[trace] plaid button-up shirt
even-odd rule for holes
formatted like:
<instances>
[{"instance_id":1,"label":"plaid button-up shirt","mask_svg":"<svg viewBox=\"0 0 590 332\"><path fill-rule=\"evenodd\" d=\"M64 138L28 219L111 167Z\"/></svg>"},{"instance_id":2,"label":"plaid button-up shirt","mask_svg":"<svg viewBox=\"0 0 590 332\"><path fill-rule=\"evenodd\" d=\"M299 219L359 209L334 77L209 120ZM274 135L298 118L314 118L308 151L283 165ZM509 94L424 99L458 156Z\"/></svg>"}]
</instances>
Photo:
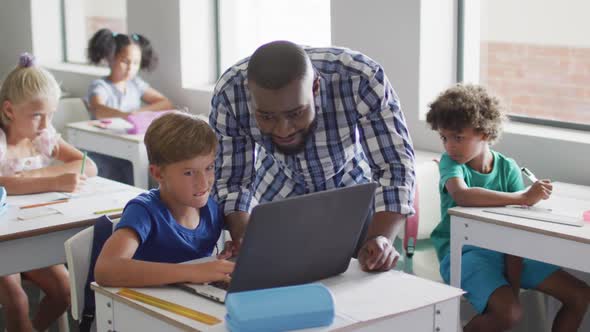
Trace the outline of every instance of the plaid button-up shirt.
<instances>
[{"instance_id":1,"label":"plaid button-up shirt","mask_svg":"<svg viewBox=\"0 0 590 332\"><path fill-rule=\"evenodd\" d=\"M320 80L320 93L315 96L316 127L309 135L302 151L292 155L287 155L275 150L271 139L261 133L256 123L250 94L246 85L248 59L243 60L225 72L219 80L215 88L209 120L219 139L214 195L226 214L236 211L249 212L258 203L334 188L372 181L379 183L374 202L374 212L389 211L405 214L414 213L412 206L415 179L414 164L414 153L411 140L398 99L381 66L363 54L343 48L305 48L307 53Z\"/></svg>"}]
</instances>

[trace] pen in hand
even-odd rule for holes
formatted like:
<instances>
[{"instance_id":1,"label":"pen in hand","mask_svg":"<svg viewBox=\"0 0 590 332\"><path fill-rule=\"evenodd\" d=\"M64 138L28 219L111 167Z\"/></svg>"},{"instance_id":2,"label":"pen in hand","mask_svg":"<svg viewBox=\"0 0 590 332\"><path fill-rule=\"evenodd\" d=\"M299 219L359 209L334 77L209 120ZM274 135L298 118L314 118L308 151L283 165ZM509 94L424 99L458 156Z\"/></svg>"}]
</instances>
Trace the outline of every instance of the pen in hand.
<instances>
[{"instance_id":1,"label":"pen in hand","mask_svg":"<svg viewBox=\"0 0 590 332\"><path fill-rule=\"evenodd\" d=\"M538 181L538 180L534 174L527 168L525 167L521 167L521 170L524 175L532 182L534 183Z\"/></svg>"},{"instance_id":2,"label":"pen in hand","mask_svg":"<svg viewBox=\"0 0 590 332\"><path fill-rule=\"evenodd\" d=\"M81 166L80 175L84 175L85 169L85 165L87 156L87 152L85 151L84 150L83 158Z\"/></svg>"}]
</instances>

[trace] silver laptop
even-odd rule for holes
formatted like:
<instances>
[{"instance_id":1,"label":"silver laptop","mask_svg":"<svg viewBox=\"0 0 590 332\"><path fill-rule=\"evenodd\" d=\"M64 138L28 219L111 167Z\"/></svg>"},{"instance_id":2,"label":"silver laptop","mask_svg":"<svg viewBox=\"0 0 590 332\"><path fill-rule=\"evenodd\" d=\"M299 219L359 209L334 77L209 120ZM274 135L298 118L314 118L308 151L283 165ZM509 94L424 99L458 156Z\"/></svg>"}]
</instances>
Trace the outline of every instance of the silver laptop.
<instances>
[{"instance_id":1,"label":"silver laptop","mask_svg":"<svg viewBox=\"0 0 590 332\"><path fill-rule=\"evenodd\" d=\"M342 273L347 270L351 258L355 252L371 208L376 184L368 183L295 197L258 205L253 209L232 277L230 285L210 284L177 284L181 288L216 301L223 303L227 292L236 292L308 283Z\"/></svg>"}]
</instances>

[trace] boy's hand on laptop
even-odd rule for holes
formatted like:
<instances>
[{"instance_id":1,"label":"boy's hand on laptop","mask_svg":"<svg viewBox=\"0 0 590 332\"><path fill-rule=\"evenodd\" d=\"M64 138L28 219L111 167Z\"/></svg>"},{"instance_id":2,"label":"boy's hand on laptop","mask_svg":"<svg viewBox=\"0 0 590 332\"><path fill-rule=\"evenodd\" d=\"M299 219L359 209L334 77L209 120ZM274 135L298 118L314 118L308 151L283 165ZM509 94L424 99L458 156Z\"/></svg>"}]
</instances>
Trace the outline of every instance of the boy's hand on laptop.
<instances>
[{"instance_id":1,"label":"boy's hand on laptop","mask_svg":"<svg viewBox=\"0 0 590 332\"><path fill-rule=\"evenodd\" d=\"M396 266L398 259L400 255L395 249L387 238L383 236L377 236L377 237L367 240L359 251L358 258L362 268L365 271L387 271Z\"/></svg>"},{"instance_id":2,"label":"boy's hand on laptop","mask_svg":"<svg viewBox=\"0 0 590 332\"><path fill-rule=\"evenodd\" d=\"M542 200L545 200L549 198L552 192L553 186L550 180L539 180L534 183L528 190L523 193L524 203L526 205L531 206Z\"/></svg>"},{"instance_id":3,"label":"boy's hand on laptop","mask_svg":"<svg viewBox=\"0 0 590 332\"><path fill-rule=\"evenodd\" d=\"M223 251L217 256L220 259L226 259L237 256L239 252L241 245L241 240L237 240L239 241L226 241L224 247Z\"/></svg>"},{"instance_id":4,"label":"boy's hand on laptop","mask_svg":"<svg viewBox=\"0 0 590 332\"><path fill-rule=\"evenodd\" d=\"M215 281L219 281L230 282L231 278L230 274L233 272L235 263L226 260L221 259L202 263L194 264L190 264L191 268L190 275L189 273L190 278L187 282L196 283L203 283Z\"/></svg>"}]
</instances>

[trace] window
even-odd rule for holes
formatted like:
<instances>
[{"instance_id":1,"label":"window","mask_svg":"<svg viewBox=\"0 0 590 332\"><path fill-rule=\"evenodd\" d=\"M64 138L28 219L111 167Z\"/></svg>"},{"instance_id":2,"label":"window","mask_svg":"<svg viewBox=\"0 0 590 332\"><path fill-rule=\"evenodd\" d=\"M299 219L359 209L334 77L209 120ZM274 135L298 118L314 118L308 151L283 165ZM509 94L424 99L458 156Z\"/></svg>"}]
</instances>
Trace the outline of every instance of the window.
<instances>
[{"instance_id":1,"label":"window","mask_svg":"<svg viewBox=\"0 0 590 332\"><path fill-rule=\"evenodd\" d=\"M65 61L75 63L87 63L86 50L88 41L96 31L102 28L108 28L113 31L119 33L127 33L126 7L127 5L127 0L105 0L101 1L85 0L63 0L63 8L64 12L63 19L65 45L64 50Z\"/></svg>"},{"instance_id":2,"label":"window","mask_svg":"<svg viewBox=\"0 0 590 332\"><path fill-rule=\"evenodd\" d=\"M228 68L241 59L251 55L256 48L265 43L275 40L289 40L303 45L327 47L331 45L330 0L222 0L206 1L180 0L181 58L183 87L196 87L213 82Z\"/></svg>"},{"instance_id":3,"label":"window","mask_svg":"<svg viewBox=\"0 0 590 332\"><path fill-rule=\"evenodd\" d=\"M513 120L590 130L590 34L584 32L590 31L590 23L587 19L587 14L590 10L590 3L586 0L572 0L566 4L552 0L493 0L467 1L463 0L464 11L463 66L465 81L481 83L500 96Z\"/></svg>"},{"instance_id":4,"label":"window","mask_svg":"<svg viewBox=\"0 0 590 332\"><path fill-rule=\"evenodd\" d=\"M265 43L275 40L288 40L304 45L325 47L331 45L330 12L330 0L324 0L219 0L219 22L220 64L222 72L239 60L252 54L256 48Z\"/></svg>"}]
</instances>

